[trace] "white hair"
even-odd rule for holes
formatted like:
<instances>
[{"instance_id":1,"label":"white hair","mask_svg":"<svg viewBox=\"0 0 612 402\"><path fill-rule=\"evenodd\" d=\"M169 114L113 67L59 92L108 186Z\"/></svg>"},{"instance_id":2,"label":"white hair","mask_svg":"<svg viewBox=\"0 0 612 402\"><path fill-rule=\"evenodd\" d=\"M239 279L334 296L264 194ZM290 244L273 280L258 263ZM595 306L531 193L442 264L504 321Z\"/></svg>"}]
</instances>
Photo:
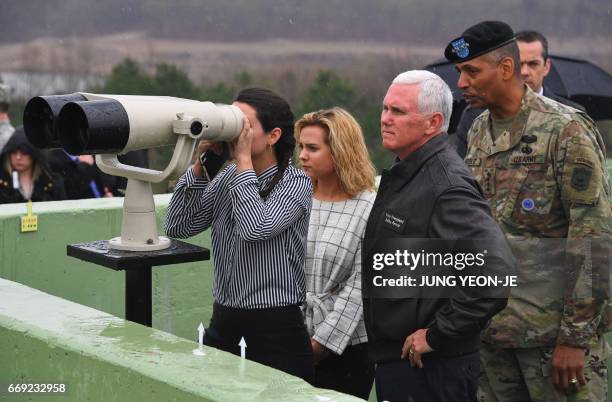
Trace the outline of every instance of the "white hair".
<instances>
[{"instance_id":1,"label":"white hair","mask_svg":"<svg viewBox=\"0 0 612 402\"><path fill-rule=\"evenodd\" d=\"M442 113L443 117L443 123L440 131L445 133L448 129L452 110L453 99L451 91L447 84L437 75L431 72L424 70L410 70L397 75L391 84L416 84L420 85L420 91L418 96L417 103L420 113L427 114L438 112Z\"/></svg>"}]
</instances>

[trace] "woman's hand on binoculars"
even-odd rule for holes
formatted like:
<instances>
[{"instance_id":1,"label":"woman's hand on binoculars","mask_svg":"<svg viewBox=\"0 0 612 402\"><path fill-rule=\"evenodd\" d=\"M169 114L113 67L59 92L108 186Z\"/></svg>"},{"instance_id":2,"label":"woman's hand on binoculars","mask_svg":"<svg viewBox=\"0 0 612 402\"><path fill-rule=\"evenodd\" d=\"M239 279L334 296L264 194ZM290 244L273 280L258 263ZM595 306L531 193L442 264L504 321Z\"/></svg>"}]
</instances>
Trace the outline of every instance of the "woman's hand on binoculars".
<instances>
[{"instance_id":1,"label":"woman's hand on binoculars","mask_svg":"<svg viewBox=\"0 0 612 402\"><path fill-rule=\"evenodd\" d=\"M230 149L236 161L237 167L237 173L247 170L253 169L251 157L253 136L253 130L250 122L245 115L243 118L243 128L238 138L230 144Z\"/></svg>"}]
</instances>

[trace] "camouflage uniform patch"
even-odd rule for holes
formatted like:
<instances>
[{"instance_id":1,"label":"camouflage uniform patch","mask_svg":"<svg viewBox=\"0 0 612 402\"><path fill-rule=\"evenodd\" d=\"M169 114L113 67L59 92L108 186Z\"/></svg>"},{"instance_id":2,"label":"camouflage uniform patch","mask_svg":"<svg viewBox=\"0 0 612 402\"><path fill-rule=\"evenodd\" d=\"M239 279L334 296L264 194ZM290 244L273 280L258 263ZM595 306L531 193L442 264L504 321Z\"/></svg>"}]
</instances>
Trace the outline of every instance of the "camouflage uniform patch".
<instances>
[{"instance_id":1,"label":"camouflage uniform patch","mask_svg":"<svg viewBox=\"0 0 612 402\"><path fill-rule=\"evenodd\" d=\"M583 191L588 190L592 174L592 169L588 168L585 168L577 166L574 169L572 174L571 185L575 190L579 191Z\"/></svg>"}]
</instances>

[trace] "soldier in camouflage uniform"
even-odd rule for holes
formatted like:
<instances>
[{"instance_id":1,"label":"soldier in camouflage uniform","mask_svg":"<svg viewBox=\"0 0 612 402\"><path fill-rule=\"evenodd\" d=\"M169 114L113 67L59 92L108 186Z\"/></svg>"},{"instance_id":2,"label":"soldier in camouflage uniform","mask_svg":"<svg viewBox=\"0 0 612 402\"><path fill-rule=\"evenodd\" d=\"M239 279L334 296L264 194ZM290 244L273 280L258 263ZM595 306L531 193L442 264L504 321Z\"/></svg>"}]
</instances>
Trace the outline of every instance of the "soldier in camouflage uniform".
<instances>
[{"instance_id":1,"label":"soldier in camouflage uniform","mask_svg":"<svg viewBox=\"0 0 612 402\"><path fill-rule=\"evenodd\" d=\"M8 116L8 112L10 101L10 88L8 85L0 83L0 154L2 150L15 130L11 124Z\"/></svg>"},{"instance_id":2,"label":"soldier in camouflage uniform","mask_svg":"<svg viewBox=\"0 0 612 402\"><path fill-rule=\"evenodd\" d=\"M605 401L607 397L607 344L603 336L607 326L606 309L608 301L610 258L609 248L612 241L610 194L603 141L593 121L584 113L536 94L521 81L518 49L509 26L502 22L490 21L475 25L449 44L444 52L447 58L455 63L460 74L458 85L471 106L489 108L474 121L468 135L468 152L465 160L482 187L494 215L508 239L517 260L518 286L512 292L506 308L494 318L482 335L480 401Z\"/></svg>"}]
</instances>

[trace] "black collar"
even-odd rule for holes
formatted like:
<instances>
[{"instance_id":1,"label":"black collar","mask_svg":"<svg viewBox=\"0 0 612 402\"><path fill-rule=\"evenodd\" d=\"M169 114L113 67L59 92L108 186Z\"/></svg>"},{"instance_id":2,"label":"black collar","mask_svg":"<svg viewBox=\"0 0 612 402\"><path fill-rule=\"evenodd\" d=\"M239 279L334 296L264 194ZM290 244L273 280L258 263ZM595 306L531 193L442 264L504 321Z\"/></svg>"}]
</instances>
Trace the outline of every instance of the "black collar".
<instances>
[{"instance_id":1,"label":"black collar","mask_svg":"<svg viewBox=\"0 0 612 402\"><path fill-rule=\"evenodd\" d=\"M393 175L401 178L409 182L415 174L420 170L423 164L433 156L441 151L447 146L448 136L445 132L437 135L405 158L394 165L389 171Z\"/></svg>"}]
</instances>

